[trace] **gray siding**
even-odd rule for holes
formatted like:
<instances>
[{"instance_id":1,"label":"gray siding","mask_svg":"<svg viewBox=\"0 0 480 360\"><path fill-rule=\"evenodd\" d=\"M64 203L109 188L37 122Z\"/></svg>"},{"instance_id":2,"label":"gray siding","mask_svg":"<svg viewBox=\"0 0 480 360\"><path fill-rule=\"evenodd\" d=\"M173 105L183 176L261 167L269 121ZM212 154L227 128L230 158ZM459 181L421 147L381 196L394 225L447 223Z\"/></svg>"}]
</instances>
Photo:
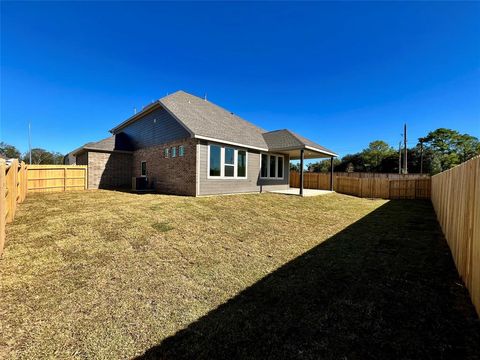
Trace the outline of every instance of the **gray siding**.
<instances>
[{"instance_id":1,"label":"gray siding","mask_svg":"<svg viewBox=\"0 0 480 360\"><path fill-rule=\"evenodd\" d=\"M124 128L120 131L127 135L135 150L158 145L190 137L190 133L181 125L164 109L160 108L153 111L147 114L142 118Z\"/></svg>"},{"instance_id":2,"label":"gray siding","mask_svg":"<svg viewBox=\"0 0 480 360\"><path fill-rule=\"evenodd\" d=\"M284 178L280 180L260 179L260 152L251 150L248 150L247 179L212 179L207 177L208 169L208 144L202 141L198 146L198 160L199 162L197 195L203 195L224 194L248 192L256 192L274 190L289 189L289 160L288 155L284 155Z\"/></svg>"}]
</instances>

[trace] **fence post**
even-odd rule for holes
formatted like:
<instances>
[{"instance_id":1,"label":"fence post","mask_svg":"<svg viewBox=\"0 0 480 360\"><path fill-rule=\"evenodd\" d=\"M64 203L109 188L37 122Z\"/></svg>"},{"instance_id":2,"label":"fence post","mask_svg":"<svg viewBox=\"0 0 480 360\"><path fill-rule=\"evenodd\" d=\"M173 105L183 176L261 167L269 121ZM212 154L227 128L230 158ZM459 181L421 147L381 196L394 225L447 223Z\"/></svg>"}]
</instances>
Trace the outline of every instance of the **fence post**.
<instances>
[{"instance_id":1,"label":"fence post","mask_svg":"<svg viewBox=\"0 0 480 360\"><path fill-rule=\"evenodd\" d=\"M16 194L15 171L16 173L15 166L15 162L12 162L8 168L8 171L6 175L6 186L7 190L6 203L7 214L6 221L8 223L13 221L15 209L16 198Z\"/></svg>"},{"instance_id":2,"label":"fence post","mask_svg":"<svg viewBox=\"0 0 480 360\"><path fill-rule=\"evenodd\" d=\"M0 256L3 252L3 249L5 241L5 234L6 212L6 208L7 204L5 194L5 180L6 164L4 159L0 159Z\"/></svg>"},{"instance_id":3,"label":"fence post","mask_svg":"<svg viewBox=\"0 0 480 360\"><path fill-rule=\"evenodd\" d=\"M25 163L25 162L22 161L23 176L22 183L22 192L23 196L22 199L22 203L25 199L27 194L27 167Z\"/></svg>"}]
</instances>

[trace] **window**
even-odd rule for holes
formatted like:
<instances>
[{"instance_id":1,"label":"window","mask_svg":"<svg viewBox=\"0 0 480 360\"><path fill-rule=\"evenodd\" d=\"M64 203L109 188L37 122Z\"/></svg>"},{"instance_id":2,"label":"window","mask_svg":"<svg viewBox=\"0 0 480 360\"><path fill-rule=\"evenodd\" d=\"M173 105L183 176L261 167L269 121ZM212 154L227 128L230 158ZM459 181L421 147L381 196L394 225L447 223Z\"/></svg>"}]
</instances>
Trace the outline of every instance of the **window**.
<instances>
[{"instance_id":1,"label":"window","mask_svg":"<svg viewBox=\"0 0 480 360\"><path fill-rule=\"evenodd\" d=\"M237 176L240 177L246 177L246 165L247 167L246 160L246 151L244 150L238 150L237 163Z\"/></svg>"},{"instance_id":2,"label":"window","mask_svg":"<svg viewBox=\"0 0 480 360\"><path fill-rule=\"evenodd\" d=\"M261 159L261 170L260 177L266 179L284 179L284 157L280 155L262 154Z\"/></svg>"},{"instance_id":3,"label":"window","mask_svg":"<svg viewBox=\"0 0 480 360\"><path fill-rule=\"evenodd\" d=\"M181 158L182 157L185 155L185 149L183 145L180 145L178 148L178 154Z\"/></svg>"},{"instance_id":4,"label":"window","mask_svg":"<svg viewBox=\"0 0 480 360\"><path fill-rule=\"evenodd\" d=\"M235 149L226 147L225 149L224 147L224 155L225 153L224 160L224 176L228 177L232 177L234 176L235 162Z\"/></svg>"},{"instance_id":5,"label":"window","mask_svg":"<svg viewBox=\"0 0 480 360\"><path fill-rule=\"evenodd\" d=\"M171 150L171 156L172 158L176 157L176 149L177 151L176 147L172 147Z\"/></svg>"},{"instance_id":6,"label":"window","mask_svg":"<svg viewBox=\"0 0 480 360\"><path fill-rule=\"evenodd\" d=\"M278 157L277 169L277 177L279 178L283 178L283 165L284 165L283 161L283 157Z\"/></svg>"},{"instance_id":7,"label":"window","mask_svg":"<svg viewBox=\"0 0 480 360\"><path fill-rule=\"evenodd\" d=\"M212 176L221 176L221 147L216 145L209 145L209 175Z\"/></svg>"},{"instance_id":8,"label":"window","mask_svg":"<svg viewBox=\"0 0 480 360\"><path fill-rule=\"evenodd\" d=\"M164 151L164 157L167 158L169 157L169 148L165 148Z\"/></svg>"},{"instance_id":9,"label":"window","mask_svg":"<svg viewBox=\"0 0 480 360\"><path fill-rule=\"evenodd\" d=\"M261 159L261 177L266 178L268 177L268 155L266 154L262 154Z\"/></svg>"},{"instance_id":10,"label":"window","mask_svg":"<svg viewBox=\"0 0 480 360\"><path fill-rule=\"evenodd\" d=\"M269 170L269 177L271 178L275 178L276 176L276 161L277 157L272 155L270 155Z\"/></svg>"},{"instance_id":11,"label":"window","mask_svg":"<svg viewBox=\"0 0 480 360\"><path fill-rule=\"evenodd\" d=\"M147 162L143 161L141 163L141 176L146 176L147 172L146 167L146 163Z\"/></svg>"},{"instance_id":12,"label":"window","mask_svg":"<svg viewBox=\"0 0 480 360\"><path fill-rule=\"evenodd\" d=\"M218 177L224 179L247 178L247 171L248 155L246 150L239 150L233 147L210 144L208 147L208 156L209 160L208 165L208 177Z\"/></svg>"}]
</instances>

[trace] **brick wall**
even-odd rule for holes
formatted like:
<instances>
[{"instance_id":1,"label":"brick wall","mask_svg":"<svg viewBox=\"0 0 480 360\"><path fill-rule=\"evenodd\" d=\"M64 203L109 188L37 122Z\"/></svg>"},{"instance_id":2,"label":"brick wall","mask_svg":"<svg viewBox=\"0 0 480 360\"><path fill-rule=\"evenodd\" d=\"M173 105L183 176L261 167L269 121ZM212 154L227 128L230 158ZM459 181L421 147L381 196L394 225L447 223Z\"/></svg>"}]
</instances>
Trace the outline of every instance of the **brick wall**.
<instances>
[{"instance_id":1,"label":"brick wall","mask_svg":"<svg viewBox=\"0 0 480 360\"><path fill-rule=\"evenodd\" d=\"M160 193L195 196L196 194L196 148L197 140L188 138L171 142L164 144L140 149L134 152L133 157L133 176L141 176L141 162L146 161L148 183ZM163 149L167 148L177 147L177 157L171 158L171 150L168 158L164 157ZM185 148L185 155L182 157L178 156L178 146L182 144Z\"/></svg>"},{"instance_id":2,"label":"brick wall","mask_svg":"<svg viewBox=\"0 0 480 360\"><path fill-rule=\"evenodd\" d=\"M88 151L88 189L97 189L102 188L106 189L111 188L131 188L132 166L132 153L120 153L98 152ZM84 162L83 157L77 157L77 161Z\"/></svg>"}]
</instances>

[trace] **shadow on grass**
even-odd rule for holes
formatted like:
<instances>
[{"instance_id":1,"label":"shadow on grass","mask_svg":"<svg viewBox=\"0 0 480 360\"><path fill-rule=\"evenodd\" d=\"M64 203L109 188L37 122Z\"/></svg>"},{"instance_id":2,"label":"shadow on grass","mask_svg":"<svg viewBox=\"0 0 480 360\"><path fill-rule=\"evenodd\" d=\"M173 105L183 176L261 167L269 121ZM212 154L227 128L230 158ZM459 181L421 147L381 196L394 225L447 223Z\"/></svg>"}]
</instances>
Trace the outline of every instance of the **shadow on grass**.
<instances>
[{"instance_id":1,"label":"shadow on grass","mask_svg":"<svg viewBox=\"0 0 480 360\"><path fill-rule=\"evenodd\" d=\"M480 324L467 292L458 276L448 248L429 201L391 201L311 250L280 268L245 290L232 299L149 350L137 359L367 359L418 358L424 359L475 358L480 354Z\"/></svg>"}]
</instances>

